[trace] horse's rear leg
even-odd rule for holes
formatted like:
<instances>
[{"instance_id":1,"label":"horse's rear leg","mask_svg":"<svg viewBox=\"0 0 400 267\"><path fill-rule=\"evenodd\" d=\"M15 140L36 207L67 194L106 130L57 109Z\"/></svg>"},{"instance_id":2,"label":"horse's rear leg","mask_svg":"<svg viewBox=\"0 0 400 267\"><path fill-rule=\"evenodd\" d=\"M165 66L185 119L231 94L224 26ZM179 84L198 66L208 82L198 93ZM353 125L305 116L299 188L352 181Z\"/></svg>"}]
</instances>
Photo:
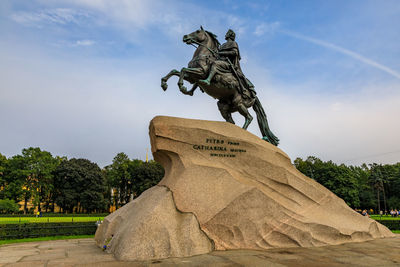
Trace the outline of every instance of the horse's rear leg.
<instances>
[{"instance_id":1,"label":"horse's rear leg","mask_svg":"<svg viewBox=\"0 0 400 267\"><path fill-rule=\"evenodd\" d=\"M164 91L167 90L168 87L167 82L169 78L175 75L176 76L180 76L180 72L178 70L174 69L170 71L167 75L162 78L161 79L161 86Z\"/></svg>"},{"instance_id":2,"label":"horse's rear leg","mask_svg":"<svg viewBox=\"0 0 400 267\"><path fill-rule=\"evenodd\" d=\"M218 101L217 104L220 112L223 117L226 121L230 123L235 124L235 123L232 118L231 114L230 107L229 105L220 101Z\"/></svg>"},{"instance_id":3,"label":"horse's rear leg","mask_svg":"<svg viewBox=\"0 0 400 267\"><path fill-rule=\"evenodd\" d=\"M234 101L233 101L238 111L241 115L245 117L245 122L242 128L246 130L253 119L253 118L244 104L242 99L240 95L237 95L234 99Z\"/></svg>"},{"instance_id":4,"label":"horse's rear leg","mask_svg":"<svg viewBox=\"0 0 400 267\"><path fill-rule=\"evenodd\" d=\"M243 104L239 104L238 107L238 109L239 113L245 117L245 122L242 128L246 130L253 119L253 118L250 113L249 113L247 109Z\"/></svg>"}]
</instances>

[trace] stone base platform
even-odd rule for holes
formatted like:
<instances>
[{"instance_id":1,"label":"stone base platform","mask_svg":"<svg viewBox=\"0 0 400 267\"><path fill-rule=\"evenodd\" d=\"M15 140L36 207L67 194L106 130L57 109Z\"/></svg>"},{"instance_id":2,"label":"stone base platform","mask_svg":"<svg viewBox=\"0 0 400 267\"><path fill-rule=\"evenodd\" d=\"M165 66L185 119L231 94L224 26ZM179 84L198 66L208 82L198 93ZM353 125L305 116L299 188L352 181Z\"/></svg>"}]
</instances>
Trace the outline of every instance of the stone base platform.
<instances>
[{"instance_id":1,"label":"stone base platform","mask_svg":"<svg viewBox=\"0 0 400 267\"><path fill-rule=\"evenodd\" d=\"M348 243L340 245L305 248L283 248L260 251L256 250L239 250L217 251L207 254L183 258L173 258L158 260L129 262L117 261L112 255L102 251L95 245L94 239L82 239L36 242L6 245L0 246L0 267L33 266L45 266L49 267L56 266L90 266L95 267L116 266L120 267L135 266L283 266L377 266L400 266L400 234L392 238L387 238L357 243Z\"/></svg>"},{"instance_id":2,"label":"stone base platform","mask_svg":"<svg viewBox=\"0 0 400 267\"><path fill-rule=\"evenodd\" d=\"M154 159L164 167L165 175L158 185L148 189L132 201L106 217L96 232L95 238L99 247L107 244L107 249L120 261L135 261L154 260L208 254L213 251L238 250L264 250L281 248L308 247L316 247L394 237L393 233L386 227L367 217L360 215L348 206L344 201L316 181L305 176L294 167L285 152L243 129L230 123L157 116L150 123L150 137Z\"/></svg>"}]
</instances>

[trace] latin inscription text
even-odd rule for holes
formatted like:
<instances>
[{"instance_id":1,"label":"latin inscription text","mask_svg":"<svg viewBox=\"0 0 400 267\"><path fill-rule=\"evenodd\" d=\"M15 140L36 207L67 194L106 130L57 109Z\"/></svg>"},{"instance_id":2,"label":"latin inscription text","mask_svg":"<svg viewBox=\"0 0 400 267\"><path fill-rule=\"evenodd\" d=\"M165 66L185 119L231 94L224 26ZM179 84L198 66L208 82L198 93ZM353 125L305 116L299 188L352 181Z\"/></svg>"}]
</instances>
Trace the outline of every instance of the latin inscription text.
<instances>
[{"instance_id":1,"label":"latin inscription text","mask_svg":"<svg viewBox=\"0 0 400 267\"><path fill-rule=\"evenodd\" d=\"M236 141L218 139L210 138L206 138L205 140L205 144L195 144L193 145L193 149L197 150L206 151L210 151L210 156L212 157L235 158L237 154L241 154L246 152L246 150L239 147L240 143Z\"/></svg>"}]
</instances>

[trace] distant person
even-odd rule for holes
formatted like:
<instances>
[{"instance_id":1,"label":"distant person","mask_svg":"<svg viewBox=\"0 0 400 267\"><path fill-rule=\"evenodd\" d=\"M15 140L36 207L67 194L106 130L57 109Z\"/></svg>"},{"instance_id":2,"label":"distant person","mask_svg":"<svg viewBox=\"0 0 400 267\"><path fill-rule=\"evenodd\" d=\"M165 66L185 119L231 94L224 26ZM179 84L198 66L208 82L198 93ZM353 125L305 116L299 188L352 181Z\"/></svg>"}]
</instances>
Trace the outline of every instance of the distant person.
<instances>
[{"instance_id":1,"label":"distant person","mask_svg":"<svg viewBox=\"0 0 400 267\"><path fill-rule=\"evenodd\" d=\"M368 210L363 210L362 213L363 216L365 216L369 217L369 215L367 211Z\"/></svg>"},{"instance_id":2,"label":"distant person","mask_svg":"<svg viewBox=\"0 0 400 267\"><path fill-rule=\"evenodd\" d=\"M40 214L39 210L36 214L36 218L38 218Z\"/></svg>"}]
</instances>

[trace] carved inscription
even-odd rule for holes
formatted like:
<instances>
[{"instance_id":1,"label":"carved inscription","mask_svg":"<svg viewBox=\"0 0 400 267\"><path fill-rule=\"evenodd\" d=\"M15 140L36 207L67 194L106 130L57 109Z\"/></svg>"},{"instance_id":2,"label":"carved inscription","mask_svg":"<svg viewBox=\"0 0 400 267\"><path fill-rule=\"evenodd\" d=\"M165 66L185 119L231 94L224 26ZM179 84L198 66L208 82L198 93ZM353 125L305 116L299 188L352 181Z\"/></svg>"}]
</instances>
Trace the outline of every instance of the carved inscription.
<instances>
[{"instance_id":1,"label":"carved inscription","mask_svg":"<svg viewBox=\"0 0 400 267\"><path fill-rule=\"evenodd\" d=\"M244 149L240 148L240 143L235 141L225 140L210 138L206 138L205 140L205 144L194 144L192 149L210 152L208 156L214 157L233 158L240 154L244 153L247 151Z\"/></svg>"}]
</instances>

